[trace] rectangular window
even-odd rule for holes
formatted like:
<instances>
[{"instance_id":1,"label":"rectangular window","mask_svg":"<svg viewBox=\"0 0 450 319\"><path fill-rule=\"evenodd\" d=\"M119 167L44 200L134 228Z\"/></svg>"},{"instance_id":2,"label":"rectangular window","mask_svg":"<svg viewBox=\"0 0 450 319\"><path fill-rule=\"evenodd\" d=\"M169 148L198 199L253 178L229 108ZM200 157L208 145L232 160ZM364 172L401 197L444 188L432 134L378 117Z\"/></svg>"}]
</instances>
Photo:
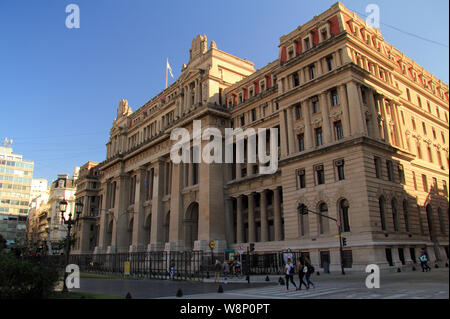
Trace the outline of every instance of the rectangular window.
<instances>
[{"instance_id":1,"label":"rectangular window","mask_svg":"<svg viewBox=\"0 0 450 319\"><path fill-rule=\"evenodd\" d=\"M316 128L315 130L316 142L316 146L318 147L323 145L323 134L321 126L320 128Z\"/></svg>"},{"instance_id":2,"label":"rectangular window","mask_svg":"<svg viewBox=\"0 0 450 319\"><path fill-rule=\"evenodd\" d=\"M403 165L399 164L398 168L398 172L399 178L401 184L405 184L405 177Z\"/></svg>"},{"instance_id":3,"label":"rectangular window","mask_svg":"<svg viewBox=\"0 0 450 319\"><path fill-rule=\"evenodd\" d=\"M331 90L331 100L332 106L336 106L339 105L339 100L338 93L336 89L332 89L334 90Z\"/></svg>"},{"instance_id":4,"label":"rectangular window","mask_svg":"<svg viewBox=\"0 0 450 319\"><path fill-rule=\"evenodd\" d=\"M411 98L410 91L407 87L406 89L407 97L408 101L412 102L411 101Z\"/></svg>"},{"instance_id":5,"label":"rectangular window","mask_svg":"<svg viewBox=\"0 0 450 319\"><path fill-rule=\"evenodd\" d=\"M328 71L332 71L333 67L333 58L332 56L328 56L327 58L326 56L326 62L328 69Z\"/></svg>"},{"instance_id":6,"label":"rectangular window","mask_svg":"<svg viewBox=\"0 0 450 319\"><path fill-rule=\"evenodd\" d=\"M313 97L311 101L312 109L312 113L314 114L318 113L319 109L319 101L317 96Z\"/></svg>"},{"instance_id":7,"label":"rectangular window","mask_svg":"<svg viewBox=\"0 0 450 319\"><path fill-rule=\"evenodd\" d=\"M241 127L242 126L246 125L245 124L245 118L243 114L240 118Z\"/></svg>"},{"instance_id":8,"label":"rectangular window","mask_svg":"<svg viewBox=\"0 0 450 319\"><path fill-rule=\"evenodd\" d=\"M294 107L296 120L300 120L301 118L301 104L296 104Z\"/></svg>"},{"instance_id":9,"label":"rectangular window","mask_svg":"<svg viewBox=\"0 0 450 319\"><path fill-rule=\"evenodd\" d=\"M256 119L256 109L252 109L251 112L252 121L255 121Z\"/></svg>"},{"instance_id":10,"label":"rectangular window","mask_svg":"<svg viewBox=\"0 0 450 319\"><path fill-rule=\"evenodd\" d=\"M306 178L305 169L300 169L298 170L297 171L297 189L302 189L306 188Z\"/></svg>"},{"instance_id":11,"label":"rectangular window","mask_svg":"<svg viewBox=\"0 0 450 319\"><path fill-rule=\"evenodd\" d=\"M443 195L447 197L448 195L447 184L445 180L442 181L443 187Z\"/></svg>"},{"instance_id":12,"label":"rectangular window","mask_svg":"<svg viewBox=\"0 0 450 319\"><path fill-rule=\"evenodd\" d=\"M390 181L394 181L393 176L393 165L392 161L388 160L386 162L388 176L388 180Z\"/></svg>"},{"instance_id":13,"label":"rectangular window","mask_svg":"<svg viewBox=\"0 0 450 319\"><path fill-rule=\"evenodd\" d=\"M292 74L293 87L295 87L299 86L300 83L299 78L298 72L296 72Z\"/></svg>"},{"instance_id":14,"label":"rectangular window","mask_svg":"<svg viewBox=\"0 0 450 319\"><path fill-rule=\"evenodd\" d=\"M320 185L325 184L324 166L322 165L318 165L314 167L314 169L316 177L316 185Z\"/></svg>"},{"instance_id":15,"label":"rectangular window","mask_svg":"<svg viewBox=\"0 0 450 319\"><path fill-rule=\"evenodd\" d=\"M437 179L434 177L432 178L433 182L433 187L435 194L438 194L438 186Z\"/></svg>"},{"instance_id":16,"label":"rectangular window","mask_svg":"<svg viewBox=\"0 0 450 319\"><path fill-rule=\"evenodd\" d=\"M313 80L315 77L315 66L316 65L312 64L308 67L309 72L310 80Z\"/></svg>"},{"instance_id":17,"label":"rectangular window","mask_svg":"<svg viewBox=\"0 0 450 319\"><path fill-rule=\"evenodd\" d=\"M412 173L413 177L413 182L414 188L417 192L417 184L415 172L413 171Z\"/></svg>"},{"instance_id":18,"label":"rectangular window","mask_svg":"<svg viewBox=\"0 0 450 319\"><path fill-rule=\"evenodd\" d=\"M337 176L339 181L343 180L345 179L344 168L344 160L336 160L335 163L335 165L337 169Z\"/></svg>"},{"instance_id":19,"label":"rectangular window","mask_svg":"<svg viewBox=\"0 0 450 319\"><path fill-rule=\"evenodd\" d=\"M334 128L335 136L335 140L339 140L344 138L343 131L343 129L341 121L338 121L334 122Z\"/></svg>"},{"instance_id":20,"label":"rectangular window","mask_svg":"<svg viewBox=\"0 0 450 319\"><path fill-rule=\"evenodd\" d=\"M305 150L304 139L304 134L302 133L300 134L298 134L297 137L299 149L299 152L301 152Z\"/></svg>"},{"instance_id":21,"label":"rectangular window","mask_svg":"<svg viewBox=\"0 0 450 319\"><path fill-rule=\"evenodd\" d=\"M381 178L381 159L378 157L374 157L375 170L376 176L377 178Z\"/></svg>"},{"instance_id":22,"label":"rectangular window","mask_svg":"<svg viewBox=\"0 0 450 319\"><path fill-rule=\"evenodd\" d=\"M428 192L428 188L427 179L426 175L422 174L422 178L423 190L424 192Z\"/></svg>"}]
</instances>

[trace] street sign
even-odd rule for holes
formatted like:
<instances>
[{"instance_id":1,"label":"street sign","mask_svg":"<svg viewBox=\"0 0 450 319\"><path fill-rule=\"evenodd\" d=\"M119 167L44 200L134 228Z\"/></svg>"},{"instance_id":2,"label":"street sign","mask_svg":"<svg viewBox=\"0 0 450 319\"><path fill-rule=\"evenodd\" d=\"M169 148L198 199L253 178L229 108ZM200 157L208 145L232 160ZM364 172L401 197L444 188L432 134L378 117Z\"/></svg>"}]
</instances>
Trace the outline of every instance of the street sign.
<instances>
[{"instance_id":1,"label":"street sign","mask_svg":"<svg viewBox=\"0 0 450 319\"><path fill-rule=\"evenodd\" d=\"M215 247L215 242L213 241L212 240L209 244L210 249L214 249Z\"/></svg>"}]
</instances>

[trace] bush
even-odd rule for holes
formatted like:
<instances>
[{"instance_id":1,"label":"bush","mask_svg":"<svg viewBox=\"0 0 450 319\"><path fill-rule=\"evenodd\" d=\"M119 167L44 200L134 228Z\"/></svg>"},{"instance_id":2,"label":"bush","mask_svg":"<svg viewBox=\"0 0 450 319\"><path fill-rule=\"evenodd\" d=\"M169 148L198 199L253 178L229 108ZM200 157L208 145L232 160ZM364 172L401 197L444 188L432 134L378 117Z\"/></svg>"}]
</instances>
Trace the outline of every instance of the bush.
<instances>
[{"instance_id":1,"label":"bush","mask_svg":"<svg viewBox=\"0 0 450 319\"><path fill-rule=\"evenodd\" d=\"M27 261L22 261L12 256L0 254L0 299L22 299L29 298L38 299L47 298L53 293L55 285L59 278L57 270L35 265Z\"/></svg>"}]
</instances>

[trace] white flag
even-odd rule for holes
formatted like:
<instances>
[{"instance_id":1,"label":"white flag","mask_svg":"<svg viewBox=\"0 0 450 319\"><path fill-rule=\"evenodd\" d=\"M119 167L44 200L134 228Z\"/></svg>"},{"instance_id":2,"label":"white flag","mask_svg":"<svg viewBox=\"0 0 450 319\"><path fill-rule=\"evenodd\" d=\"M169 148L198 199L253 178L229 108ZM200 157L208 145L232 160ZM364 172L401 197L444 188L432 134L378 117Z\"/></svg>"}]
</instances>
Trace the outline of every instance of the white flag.
<instances>
[{"instance_id":1,"label":"white flag","mask_svg":"<svg viewBox=\"0 0 450 319\"><path fill-rule=\"evenodd\" d=\"M174 76L173 76L171 67L168 61L168 58L167 61L166 59L167 63L166 67L170 73L171 77L174 78Z\"/></svg>"}]
</instances>

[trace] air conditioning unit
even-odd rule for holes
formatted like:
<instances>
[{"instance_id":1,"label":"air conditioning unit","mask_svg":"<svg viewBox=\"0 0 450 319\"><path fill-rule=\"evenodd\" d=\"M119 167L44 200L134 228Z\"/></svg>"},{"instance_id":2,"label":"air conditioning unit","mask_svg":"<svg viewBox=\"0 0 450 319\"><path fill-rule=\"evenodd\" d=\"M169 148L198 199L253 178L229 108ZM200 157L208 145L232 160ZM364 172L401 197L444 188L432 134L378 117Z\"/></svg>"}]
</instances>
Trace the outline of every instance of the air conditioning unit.
<instances>
[{"instance_id":1,"label":"air conditioning unit","mask_svg":"<svg viewBox=\"0 0 450 319\"><path fill-rule=\"evenodd\" d=\"M343 166L344 164L344 160L337 160L336 162L335 160L335 165L338 166Z\"/></svg>"}]
</instances>

